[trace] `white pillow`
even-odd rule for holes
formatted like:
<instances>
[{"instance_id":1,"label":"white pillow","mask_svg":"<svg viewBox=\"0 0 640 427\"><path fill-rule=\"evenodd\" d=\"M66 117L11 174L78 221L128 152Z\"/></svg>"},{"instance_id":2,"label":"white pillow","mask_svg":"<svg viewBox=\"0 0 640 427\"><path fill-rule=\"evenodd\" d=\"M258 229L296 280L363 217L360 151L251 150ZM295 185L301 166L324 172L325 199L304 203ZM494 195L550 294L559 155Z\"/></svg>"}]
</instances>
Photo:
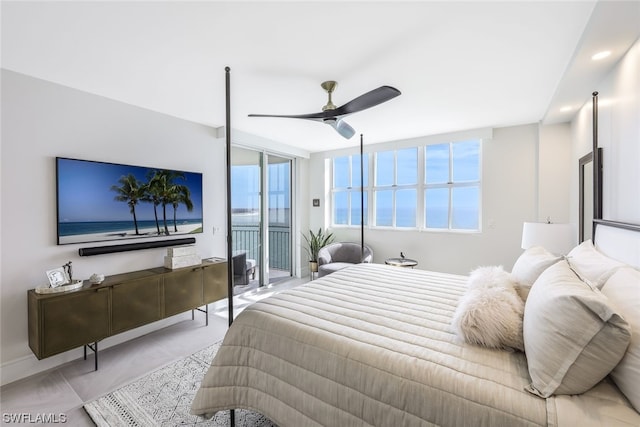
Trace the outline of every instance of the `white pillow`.
<instances>
[{"instance_id":1,"label":"white pillow","mask_svg":"<svg viewBox=\"0 0 640 427\"><path fill-rule=\"evenodd\" d=\"M599 290L593 288L581 281L571 269L567 262L563 260L545 270L532 287L525 306L523 328L525 351L532 383L526 390L545 398L555 394L579 394L588 390L604 378L621 360L629 344L631 332L628 324Z\"/></svg>"},{"instance_id":2,"label":"white pillow","mask_svg":"<svg viewBox=\"0 0 640 427\"><path fill-rule=\"evenodd\" d=\"M620 312L631 327L632 334L630 344L620 363L613 370L611 375L617 386L628 399L636 410L640 412L640 293L640 271L628 267L619 269L610 277L602 288L602 292Z\"/></svg>"},{"instance_id":3,"label":"white pillow","mask_svg":"<svg viewBox=\"0 0 640 427\"><path fill-rule=\"evenodd\" d=\"M614 273L616 269L625 266L625 264L608 257L597 250L591 240L587 240L571 250L567 256L569 263L582 280L600 289L609 277Z\"/></svg>"},{"instance_id":4,"label":"white pillow","mask_svg":"<svg viewBox=\"0 0 640 427\"><path fill-rule=\"evenodd\" d=\"M524 351L524 346L522 334L522 324L524 304L514 289L514 283L511 279L509 274L500 267L481 267L471 273L468 283L469 288L459 301L452 323L454 329L461 338L468 343L487 347L504 349L511 348Z\"/></svg>"},{"instance_id":5,"label":"white pillow","mask_svg":"<svg viewBox=\"0 0 640 427\"><path fill-rule=\"evenodd\" d=\"M515 263L511 273L513 278L517 283L516 289L524 301L526 301L530 288L540 275L544 271L549 267L562 259L562 257L554 255L541 246L536 246L526 250L520 256Z\"/></svg>"}]
</instances>

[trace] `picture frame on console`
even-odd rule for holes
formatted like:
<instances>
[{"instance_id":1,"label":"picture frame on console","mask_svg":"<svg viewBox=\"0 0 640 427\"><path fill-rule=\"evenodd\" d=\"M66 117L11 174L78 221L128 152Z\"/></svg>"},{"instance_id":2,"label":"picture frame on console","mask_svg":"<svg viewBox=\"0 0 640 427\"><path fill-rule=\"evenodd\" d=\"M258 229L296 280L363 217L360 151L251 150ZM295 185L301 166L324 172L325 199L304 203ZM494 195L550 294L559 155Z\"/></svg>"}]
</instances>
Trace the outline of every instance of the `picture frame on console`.
<instances>
[{"instance_id":1,"label":"picture frame on console","mask_svg":"<svg viewBox=\"0 0 640 427\"><path fill-rule=\"evenodd\" d=\"M64 268L60 267L50 270L46 271L46 273L49 283L52 288L56 288L60 286L68 284L70 280Z\"/></svg>"}]
</instances>

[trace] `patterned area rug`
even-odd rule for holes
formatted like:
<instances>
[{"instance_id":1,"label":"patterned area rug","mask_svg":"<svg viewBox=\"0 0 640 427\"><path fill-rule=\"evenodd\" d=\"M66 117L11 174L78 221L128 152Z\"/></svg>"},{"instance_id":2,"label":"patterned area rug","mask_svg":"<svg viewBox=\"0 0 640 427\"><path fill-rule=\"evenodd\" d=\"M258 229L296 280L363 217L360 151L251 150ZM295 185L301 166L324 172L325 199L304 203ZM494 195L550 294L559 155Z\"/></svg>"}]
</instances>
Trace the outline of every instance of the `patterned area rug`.
<instances>
[{"instance_id":1,"label":"patterned area rug","mask_svg":"<svg viewBox=\"0 0 640 427\"><path fill-rule=\"evenodd\" d=\"M85 405L86 411L98 427L131 426L149 427L154 426L230 426L229 411L218 412L212 419L205 419L189 414L191 403L210 364L221 344L217 343L188 357L161 368L134 382ZM276 427L271 421L259 413L238 409L235 413L235 426L240 427Z\"/></svg>"}]
</instances>

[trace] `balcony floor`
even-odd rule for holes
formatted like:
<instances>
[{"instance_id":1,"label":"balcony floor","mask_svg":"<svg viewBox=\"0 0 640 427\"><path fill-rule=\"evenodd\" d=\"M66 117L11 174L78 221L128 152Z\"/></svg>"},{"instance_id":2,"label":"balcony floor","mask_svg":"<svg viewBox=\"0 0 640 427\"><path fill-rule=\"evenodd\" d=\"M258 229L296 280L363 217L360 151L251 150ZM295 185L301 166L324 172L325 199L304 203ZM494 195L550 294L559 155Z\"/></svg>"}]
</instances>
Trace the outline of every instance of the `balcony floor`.
<instances>
[{"instance_id":1,"label":"balcony floor","mask_svg":"<svg viewBox=\"0 0 640 427\"><path fill-rule=\"evenodd\" d=\"M285 280L290 280L292 277L290 271L271 268L269 271L269 275L270 281L269 285L279 283ZM256 269L255 279L250 279L249 284L245 285L234 286L234 295L238 295L255 290L259 288L259 273Z\"/></svg>"}]
</instances>

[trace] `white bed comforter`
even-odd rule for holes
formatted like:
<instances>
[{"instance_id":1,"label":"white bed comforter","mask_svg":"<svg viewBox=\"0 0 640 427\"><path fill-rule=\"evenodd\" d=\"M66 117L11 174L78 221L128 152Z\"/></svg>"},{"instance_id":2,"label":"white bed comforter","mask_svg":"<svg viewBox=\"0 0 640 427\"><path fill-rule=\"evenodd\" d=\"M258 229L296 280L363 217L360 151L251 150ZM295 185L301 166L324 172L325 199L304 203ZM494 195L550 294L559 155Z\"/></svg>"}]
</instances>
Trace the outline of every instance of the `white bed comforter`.
<instances>
[{"instance_id":1,"label":"white bed comforter","mask_svg":"<svg viewBox=\"0 0 640 427\"><path fill-rule=\"evenodd\" d=\"M524 353L494 350L463 344L449 326L459 298L466 290L466 277L372 264L354 266L266 299L247 308L235 320L201 385L192 405L192 414L211 415L220 410L236 408L254 409L281 426L471 426L554 426L559 419L554 399L543 399L528 393L523 388L530 382Z\"/></svg>"}]
</instances>

